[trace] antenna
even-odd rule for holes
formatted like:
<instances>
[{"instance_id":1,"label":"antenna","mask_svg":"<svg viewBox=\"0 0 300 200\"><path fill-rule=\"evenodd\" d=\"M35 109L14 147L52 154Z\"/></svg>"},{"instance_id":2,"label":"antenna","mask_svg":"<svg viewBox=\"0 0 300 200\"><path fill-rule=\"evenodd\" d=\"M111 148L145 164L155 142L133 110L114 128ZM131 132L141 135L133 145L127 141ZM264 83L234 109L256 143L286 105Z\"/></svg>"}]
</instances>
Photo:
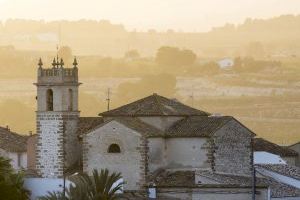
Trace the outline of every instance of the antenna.
<instances>
[{"instance_id":1,"label":"antenna","mask_svg":"<svg viewBox=\"0 0 300 200\"><path fill-rule=\"evenodd\" d=\"M61 28L61 24L59 21L59 25L58 29L59 27L58 34L58 38L59 36L58 40L58 44L61 45L62 45L61 42L62 44L62 39L61 35L62 37Z\"/></svg>"},{"instance_id":2,"label":"antenna","mask_svg":"<svg viewBox=\"0 0 300 200\"><path fill-rule=\"evenodd\" d=\"M107 100L106 98L107 104L107 111L111 110L110 109L110 99L111 101L110 96L111 92L110 94L110 88L108 88L107 93Z\"/></svg>"},{"instance_id":3,"label":"antenna","mask_svg":"<svg viewBox=\"0 0 300 200\"><path fill-rule=\"evenodd\" d=\"M194 86L192 86L192 92L190 96L191 100L191 104L193 108L194 105Z\"/></svg>"},{"instance_id":4,"label":"antenna","mask_svg":"<svg viewBox=\"0 0 300 200\"><path fill-rule=\"evenodd\" d=\"M56 48L56 55L57 53L56 57L58 61L58 57L59 45L57 45Z\"/></svg>"}]
</instances>

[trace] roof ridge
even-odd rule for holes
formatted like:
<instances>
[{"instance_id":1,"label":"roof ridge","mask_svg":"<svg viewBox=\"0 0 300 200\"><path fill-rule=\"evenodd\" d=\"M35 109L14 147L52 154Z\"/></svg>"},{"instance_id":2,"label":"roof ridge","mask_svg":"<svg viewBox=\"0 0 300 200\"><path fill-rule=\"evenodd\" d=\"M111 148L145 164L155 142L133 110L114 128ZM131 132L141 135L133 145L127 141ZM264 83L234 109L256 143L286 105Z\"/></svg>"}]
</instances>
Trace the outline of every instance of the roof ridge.
<instances>
[{"instance_id":1,"label":"roof ridge","mask_svg":"<svg viewBox=\"0 0 300 200\"><path fill-rule=\"evenodd\" d=\"M161 103L158 98L158 96L155 92L152 96L154 96L155 100L156 100L158 109L161 113L163 116L164 113L161 107Z\"/></svg>"},{"instance_id":2,"label":"roof ridge","mask_svg":"<svg viewBox=\"0 0 300 200\"><path fill-rule=\"evenodd\" d=\"M182 102L167 98L154 93L154 94L132 102L111 110L100 113L99 112L99 116L208 116L209 113L192 107L184 104Z\"/></svg>"}]
</instances>

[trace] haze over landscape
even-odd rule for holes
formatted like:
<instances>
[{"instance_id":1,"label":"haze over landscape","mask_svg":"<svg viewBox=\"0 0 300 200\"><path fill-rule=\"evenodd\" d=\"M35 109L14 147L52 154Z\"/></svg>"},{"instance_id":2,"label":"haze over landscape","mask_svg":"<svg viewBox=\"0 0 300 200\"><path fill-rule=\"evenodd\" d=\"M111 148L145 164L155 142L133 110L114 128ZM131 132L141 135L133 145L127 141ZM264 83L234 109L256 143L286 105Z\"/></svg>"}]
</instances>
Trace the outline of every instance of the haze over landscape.
<instances>
[{"instance_id":1,"label":"haze over landscape","mask_svg":"<svg viewBox=\"0 0 300 200\"><path fill-rule=\"evenodd\" d=\"M124 1L87 1L83 3L75 1L36 1L0 0L0 126L8 125L12 130L27 134L29 130L35 132L35 104L36 88L32 85L36 78L37 61L41 56L45 67L50 67L53 58L57 53L64 58L66 65L70 66L74 56L78 57L80 80L83 84L80 89L80 108L82 116L95 116L106 109L106 96L108 87L112 91L111 102L112 109L155 92L182 101L187 104L208 112L234 116L260 136L281 144L290 144L300 140L300 17L300 1L271 0L259 1L248 0L238 1L210 1L202 4L198 1L143 1L131 0L129 5ZM231 68L223 69L216 63L224 58L232 59L235 63ZM59 52L55 50L59 45Z\"/></svg>"},{"instance_id":2,"label":"haze over landscape","mask_svg":"<svg viewBox=\"0 0 300 200\"><path fill-rule=\"evenodd\" d=\"M129 31L136 29L145 31L152 29L163 31L170 29L185 31L209 31L212 27L221 26L228 22L236 24L243 23L246 18L269 18L275 16L286 14L299 14L300 10L300 2L296 0L241 0L237 1L219 0L202 1L194 0L151 0L130 0L126 1L112 0L108 1L102 0L89 0L83 1L75 0L66 0L62 1L56 0L0 0L0 19L5 20L12 18L16 18L40 20L61 20L59 19L72 20L87 19L100 20L104 19L112 21L114 23L119 23L124 24Z\"/></svg>"}]
</instances>

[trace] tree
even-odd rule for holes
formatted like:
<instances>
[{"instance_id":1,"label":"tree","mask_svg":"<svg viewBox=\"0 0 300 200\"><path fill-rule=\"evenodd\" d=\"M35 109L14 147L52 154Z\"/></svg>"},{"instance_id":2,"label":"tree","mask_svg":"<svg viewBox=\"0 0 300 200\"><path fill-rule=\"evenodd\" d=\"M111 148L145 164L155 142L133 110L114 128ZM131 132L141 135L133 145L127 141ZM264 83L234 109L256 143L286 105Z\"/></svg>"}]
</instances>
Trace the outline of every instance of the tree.
<instances>
[{"instance_id":1,"label":"tree","mask_svg":"<svg viewBox=\"0 0 300 200\"><path fill-rule=\"evenodd\" d=\"M30 192L23 187L24 183L23 176L24 178L23 173L19 172L15 173L11 165L10 164L10 160L6 158L0 157L0 190L1 198L5 199L6 200L17 200L15 199L22 200L27 200L29 197Z\"/></svg>"},{"instance_id":2,"label":"tree","mask_svg":"<svg viewBox=\"0 0 300 200\"><path fill-rule=\"evenodd\" d=\"M140 55L138 51L136 50L129 50L131 51L127 51L125 54L125 58L127 59L134 60L140 58Z\"/></svg>"},{"instance_id":3,"label":"tree","mask_svg":"<svg viewBox=\"0 0 300 200\"><path fill-rule=\"evenodd\" d=\"M194 63L197 57L195 53L193 51L189 50L180 50L179 48L173 47L164 46L164 47L159 48L156 54L156 62L163 65L173 65L177 66L190 65Z\"/></svg>"},{"instance_id":4,"label":"tree","mask_svg":"<svg viewBox=\"0 0 300 200\"><path fill-rule=\"evenodd\" d=\"M189 50L182 50L180 54L181 54L181 61L182 65L191 65L195 62L197 57L195 53L193 51Z\"/></svg>"},{"instance_id":5,"label":"tree","mask_svg":"<svg viewBox=\"0 0 300 200\"><path fill-rule=\"evenodd\" d=\"M66 196L65 198L62 192L50 192L45 196L40 198L40 200L114 200L118 199L117 191L121 190L124 183L119 181L122 178L120 173L114 173L110 174L108 170L106 169L100 171L100 174L97 170L93 170L92 178L86 174L81 174L74 177L70 180L75 184L70 186L70 188L66 190ZM117 185L113 185L117 183Z\"/></svg>"}]
</instances>

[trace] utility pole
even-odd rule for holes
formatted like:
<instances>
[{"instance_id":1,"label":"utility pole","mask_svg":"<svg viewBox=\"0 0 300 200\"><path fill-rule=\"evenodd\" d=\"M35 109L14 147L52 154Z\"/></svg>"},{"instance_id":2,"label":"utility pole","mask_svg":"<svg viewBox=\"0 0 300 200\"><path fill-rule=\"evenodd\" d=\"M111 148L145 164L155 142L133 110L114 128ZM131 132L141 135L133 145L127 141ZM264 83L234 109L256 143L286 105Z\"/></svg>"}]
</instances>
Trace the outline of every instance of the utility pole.
<instances>
[{"instance_id":1,"label":"utility pole","mask_svg":"<svg viewBox=\"0 0 300 200\"><path fill-rule=\"evenodd\" d=\"M191 99L191 104L193 108L194 105L194 92L192 90L192 93L190 97Z\"/></svg>"},{"instance_id":2,"label":"utility pole","mask_svg":"<svg viewBox=\"0 0 300 200\"><path fill-rule=\"evenodd\" d=\"M66 195L66 165L65 167L66 162L66 158L65 143L66 143L65 138L65 125L62 126L64 126L63 129L63 199L65 199Z\"/></svg>"},{"instance_id":3,"label":"utility pole","mask_svg":"<svg viewBox=\"0 0 300 200\"><path fill-rule=\"evenodd\" d=\"M107 97L106 102L107 100L107 111L111 110L110 109L110 99L111 101L110 96L110 88L108 88L107 93Z\"/></svg>"},{"instance_id":4,"label":"utility pole","mask_svg":"<svg viewBox=\"0 0 300 200\"><path fill-rule=\"evenodd\" d=\"M254 137L252 137L251 140L251 156L252 172L252 200L256 200L256 173L254 159Z\"/></svg>"},{"instance_id":5,"label":"utility pole","mask_svg":"<svg viewBox=\"0 0 300 200\"><path fill-rule=\"evenodd\" d=\"M192 86L192 92L190 96L191 100L191 105L193 108L194 104L194 86Z\"/></svg>"}]
</instances>

